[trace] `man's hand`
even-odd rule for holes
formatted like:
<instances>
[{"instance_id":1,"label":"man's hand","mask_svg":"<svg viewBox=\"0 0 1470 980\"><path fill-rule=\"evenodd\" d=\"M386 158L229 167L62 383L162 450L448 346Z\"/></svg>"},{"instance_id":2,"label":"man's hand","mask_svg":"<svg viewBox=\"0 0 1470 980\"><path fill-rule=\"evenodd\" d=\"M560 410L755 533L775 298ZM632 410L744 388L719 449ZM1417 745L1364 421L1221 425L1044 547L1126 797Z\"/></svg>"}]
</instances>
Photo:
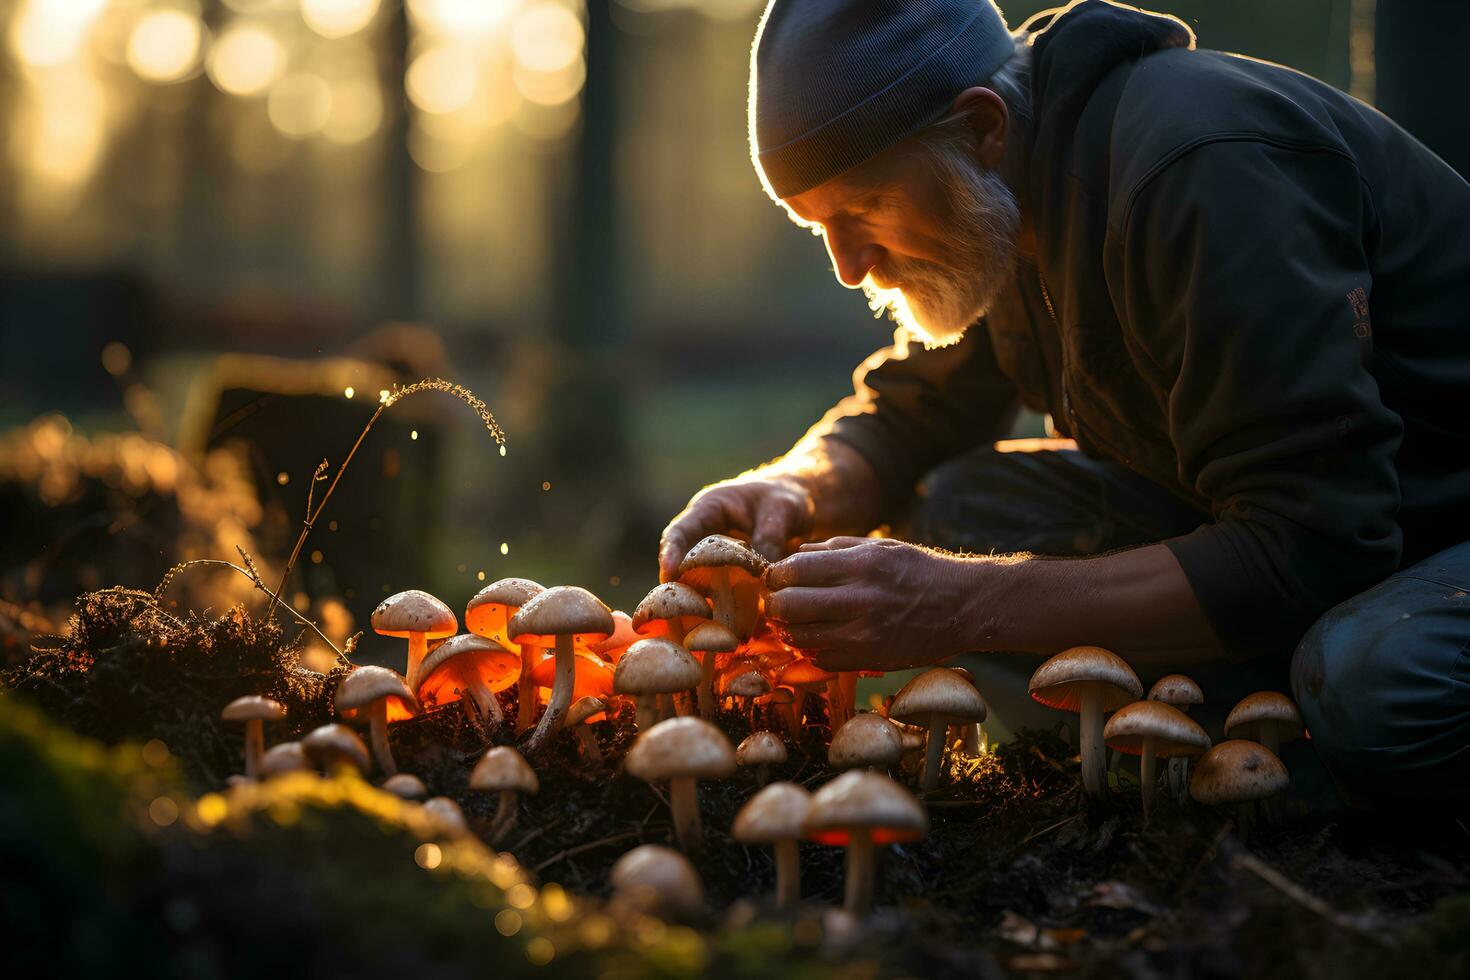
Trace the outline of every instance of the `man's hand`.
<instances>
[{"instance_id":1,"label":"man's hand","mask_svg":"<svg viewBox=\"0 0 1470 980\"><path fill-rule=\"evenodd\" d=\"M798 553L772 566L767 572L765 612L778 635L790 645L816 656L820 665L829 670L894 670L933 663L972 649L987 632L985 563L889 539L841 537L803 546Z\"/></svg>"},{"instance_id":2,"label":"man's hand","mask_svg":"<svg viewBox=\"0 0 1470 980\"><path fill-rule=\"evenodd\" d=\"M792 541L801 539L811 532L815 505L812 495L800 481L791 477L750 474L710 486L699 492L665 529L661 537L659 556L661 581L669 581L677 575L678 566L692 546L709 534L734 533L749 539L753 549L769 559L776 560L787 554Z\"/></svg>"}]
</instances>

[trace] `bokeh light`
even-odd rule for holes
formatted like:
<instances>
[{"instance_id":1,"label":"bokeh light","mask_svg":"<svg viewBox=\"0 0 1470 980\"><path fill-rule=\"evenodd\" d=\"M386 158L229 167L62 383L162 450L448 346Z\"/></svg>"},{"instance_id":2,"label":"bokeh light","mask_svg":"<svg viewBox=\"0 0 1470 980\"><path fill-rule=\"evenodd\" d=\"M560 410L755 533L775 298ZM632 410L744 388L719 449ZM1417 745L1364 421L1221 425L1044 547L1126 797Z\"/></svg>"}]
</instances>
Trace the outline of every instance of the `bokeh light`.
<instances>
[{"instance_id":1,"label":"bokeh light","mask_svg":"<svg viewBox=\"0 0 1470 980\"><path fill-rule=\"evenodd\" d=\"M332 83L330 115L322 129L323 135L336 144L352 144L365 140L376 132L382 121L383 109L379 87L375 80L348 79Z\"/></svg>"},{"instance_id":2,"label":"bokeh light","mask_svg":"<svg viewBox=\"0 0 1470 980\"><path fill-rule=\"evenodd\" d=\"M229 94L246 97L264 94L284 73L286 65L286 52L281 42L264 27L249 23L240 23L226 28L212 46L206 70L217 87Z\"/></svg>"},{"instance_id":3,"label":"bokeh light","mask_svg":"<svg viewBox=\"0 0 1470 980\"><path fill-rule=\"evenodd\" d=\"M515 0L408 0L408 12L416 27L429 33L462 38L488 34L503 22L515 5Z\"/></svg>"},{"instance_id":4,"label":"bokeh light","mask_svg":"<svg viewBox=\"0 0 1470 980\"><path fill-rule=\"evenodd\" d=\"M513 52L518 63L531 71L551 73L562 71L581 58L584 44L584 29L581 22L573 12L556 3L542 2L530 7L519 16L512 31L511 40Z\"/></svg>"},{"instance_id":5,"label":"bokeh light","mask_svg":"<svg viewBox=\"0 0 1470 980\"><path fill-rule=\"evenodd\" d=\"M321 131L331 117L333 102L332 89L322 77L312 74L299 73L284 77L271 88L268 98L268 113L271 123L282 134L291 138L302 138Z\"/></svg>"},{"instance_id":6,"label":"bokeh light","mask_svg":"<svg viewBox=\"0 0 1470 980\"><path fill-rule=\"evenodd\" d=\"M11 19L8 39L10 48L20 62L31 67L48 67L63 64L76 55L93 23L106 6L108 0L24 0Z\"/></svg>"},{"instance_id":7,"label":"bokeh light","mask_svg":"<svg viewBox=\"0 0 1470 980\"><path fill-rule=\"evenodd\" d=\"M198 63L202 40L202 26L197 17L179 10L166 9L149 13L138 20L130 34L126 49L126 62L140 77L150 82L165 83L177 81L189 75Z\"/></svg>"},{"instance_id":8,"label":"bokeh light","mask_svg":"<svg viewBox=\"0 0 1470 980\"><path fill-rule=\"evenodd\" d=\"M331 39L345 37L363 29L372 22L379 9L379 0L301 0L301 15L307 26L322 36Z\"/></svg>"},{"instance_id":9,"label":"bokeh light","mask_svg":"<svg viewBox=\"0 0 1470 980\"><path fill-rule=\"evenodd\" d=\"M428 49L413 60L405 76L405 87L410 100L423 111L434 113L451 113L466 106L474 96L478 80L478 73L475 65L461 48L445 45Z\"/></svg>"}]
</instances>

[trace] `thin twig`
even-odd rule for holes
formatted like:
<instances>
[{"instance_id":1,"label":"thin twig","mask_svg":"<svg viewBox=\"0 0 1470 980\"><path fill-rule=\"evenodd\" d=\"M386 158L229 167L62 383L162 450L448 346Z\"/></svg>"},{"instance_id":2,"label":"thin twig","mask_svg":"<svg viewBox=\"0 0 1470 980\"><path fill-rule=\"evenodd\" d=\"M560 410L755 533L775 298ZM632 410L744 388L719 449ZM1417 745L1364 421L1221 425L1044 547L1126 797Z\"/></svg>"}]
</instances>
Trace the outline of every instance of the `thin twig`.
<instances>
[{"instance_id":1,"label":"thin twig","mask_svg":"<svg viewBox=\"0 0 1470 980\"><path fill-rule=\"evenodd\" d=\"M532 869L533 873L539 873L546 868L570 857L613 843L629 838L642 835L642 830L627 831L563 850L537 865Z\"/></svg>"},{"instance_id":2,"label":"thin twig","mask_svg":"<svg viewBox=\"0 0 1470 980\"><path fill-rule=\"evenodd\" d=\"M1231 858L1232 867L1249 871L1294 902L1339 927L1348 929L1384 943L1381 933L1370 926L1336 910L1321 899L1306 890L1273 867L1243 849Z\"/></svg>"},{"instance_id":3,"label":"thin twig","mask_svg":"<svg viewBox=\"0 0 1470 980\"><path fill-rule=\"evenodd\" d=\"M194 566L214 566L232 569L248 579L272 600L286 609L296 619L311 630L337 654L338 658L344 661L348 659L347 655L332 642L320 629L317 624L304 616L267 587L258 575L228 561L217 559L195 559L177 565L169 571L152 597L155 605L178 572Z\"/></svg>"}]
</instances>

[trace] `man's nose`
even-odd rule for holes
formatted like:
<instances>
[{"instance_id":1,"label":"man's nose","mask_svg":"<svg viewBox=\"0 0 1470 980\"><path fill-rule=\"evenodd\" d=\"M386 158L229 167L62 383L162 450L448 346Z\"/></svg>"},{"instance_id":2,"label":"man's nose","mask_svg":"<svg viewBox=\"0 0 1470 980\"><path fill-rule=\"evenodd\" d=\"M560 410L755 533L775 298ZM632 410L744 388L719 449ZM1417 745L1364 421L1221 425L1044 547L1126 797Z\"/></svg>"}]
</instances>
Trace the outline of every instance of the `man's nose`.
<instances>
[{"instance_id":1,"label":"man's nose","mask_svg":"<svg viewBox=\"0 0 1470 980\"><path fill-rule=\"evenodd\" d=\"M851 289L862 284L870 271L881 263L885 255L885 251L881 246L865 241L849 244L837 238L829 232L827 236L828 249L834 265L834 269L840 282Z\"/></svg>"}]
</instances>

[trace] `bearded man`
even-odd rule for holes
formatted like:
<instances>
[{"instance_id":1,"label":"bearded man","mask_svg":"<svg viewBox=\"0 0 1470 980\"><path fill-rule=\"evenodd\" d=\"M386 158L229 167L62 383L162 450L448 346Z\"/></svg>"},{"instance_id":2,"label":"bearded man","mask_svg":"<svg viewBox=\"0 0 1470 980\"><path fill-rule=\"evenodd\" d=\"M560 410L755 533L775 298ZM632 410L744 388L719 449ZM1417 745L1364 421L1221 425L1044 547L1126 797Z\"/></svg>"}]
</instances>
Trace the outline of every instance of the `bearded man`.
<instances>
[{"instance_id":1,"label":"bearded man","mask_svg":"<svg viewBox=\"0 0 1470 980\"><path fill-rule=\"evenodd\" d=\"M909 668L980 650L969 664L1002 727L1057 721L1026 698L1026 679L1043 657L1075 645L1101 645L1122 654L1145 679L1179 670L1200 680L1216 721L1241 695L1265 688L1294 692L1312 739L1284 748L1295 781L1320 758L1349 802L1466 799L1470 784L1470 296L1470 186L1448 166L1383 115L1318 81L1276 65L1201 49L1180 21L1099 0L1080 1L1015 36L988 0L773 0L756 35L750 90L751 152L768 193L825 240L837 277L899 321L895 344L860 366L855 390L783 457L699 493L665 531L659 562L667 579L692 543L711 532L737 533L778 562L769 571L766 611L780 634L833 670ZM1019 452L1001 443L1022 406L1046 413L1060 438ZM893 536L858 538L887 524Z\"/></svg>"}]
</instances>

